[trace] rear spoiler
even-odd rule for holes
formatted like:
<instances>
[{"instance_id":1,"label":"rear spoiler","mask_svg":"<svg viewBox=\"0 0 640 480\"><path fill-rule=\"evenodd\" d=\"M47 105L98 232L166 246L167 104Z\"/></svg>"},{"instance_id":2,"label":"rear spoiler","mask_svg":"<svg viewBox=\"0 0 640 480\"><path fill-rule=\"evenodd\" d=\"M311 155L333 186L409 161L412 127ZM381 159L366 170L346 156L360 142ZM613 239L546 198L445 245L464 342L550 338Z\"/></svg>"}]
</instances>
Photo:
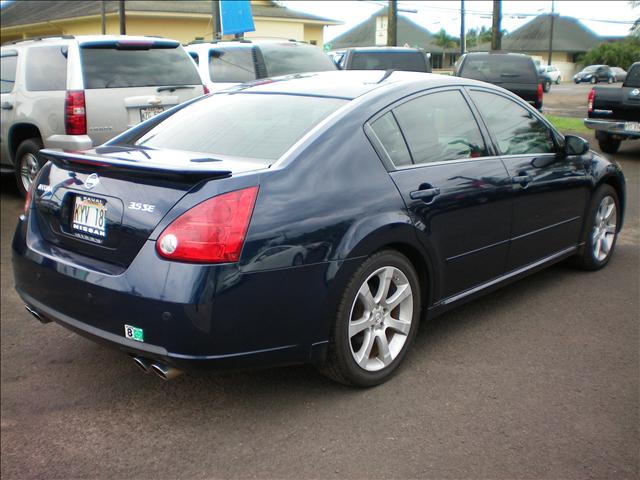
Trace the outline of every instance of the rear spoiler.
<instances>
[{"instance_id":1,"label":"rear spoiler","mask_svg":"<svg viewBox=\"0 0 640 480\"><path fill-rule=\"evenodd\" d=\"M196 165L169 165L150 162L141 162L79 152L43 149L38 153L44 161L50 161L57 166L66 169L72 167L82 171L101 172L124 176L139 176L190 181L231 176L232 172L228 170L216 168L212 165L208 166L203 162Z\"/></svg>"}]
</instances>

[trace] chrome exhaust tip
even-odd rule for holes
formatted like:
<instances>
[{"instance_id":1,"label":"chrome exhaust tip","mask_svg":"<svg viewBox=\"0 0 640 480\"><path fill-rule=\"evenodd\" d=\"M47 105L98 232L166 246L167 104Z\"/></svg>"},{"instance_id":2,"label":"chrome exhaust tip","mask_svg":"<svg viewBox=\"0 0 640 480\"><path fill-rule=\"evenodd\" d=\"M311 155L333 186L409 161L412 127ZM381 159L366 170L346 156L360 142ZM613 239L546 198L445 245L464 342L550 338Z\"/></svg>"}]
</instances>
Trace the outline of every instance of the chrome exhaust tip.
<instances>
[{"instance_id":1,"label":"chrome exhaust tip","mask_svg":"<svg viewBox=\"0 0 640 480\"><path fill-rule=\"evenodd\" d=\"M151 368L151 363L149 360L139 357L133 357L133 360L137 367L139 367L145 374L149 374L151 371L150 366Z\"/></svg>"},{"instance_id":2,"label":"chrome exhaust tip","mask_svg":"<svg viewBox=\"0 0 640 480\"><path fill-rule=\"evenodd\" d=\"M44 317L36 311L27 305L25 305L25 309L32 315L40 322L44 324L49 323L52 321Z\"/></svg>"},{"instance_id":3,"label":"chrome exhaust tip","mask_svg":"<svg viewBox=\"0 0 640 480\"><path fill-rule=\"evenodd\" d=\"M154 363L150 365L151 372L152 371L161 378L166 381L171 380L175 378L183 373L183 371L173 367L164 364L158 363Z\"/></svg>"}]
</instances>

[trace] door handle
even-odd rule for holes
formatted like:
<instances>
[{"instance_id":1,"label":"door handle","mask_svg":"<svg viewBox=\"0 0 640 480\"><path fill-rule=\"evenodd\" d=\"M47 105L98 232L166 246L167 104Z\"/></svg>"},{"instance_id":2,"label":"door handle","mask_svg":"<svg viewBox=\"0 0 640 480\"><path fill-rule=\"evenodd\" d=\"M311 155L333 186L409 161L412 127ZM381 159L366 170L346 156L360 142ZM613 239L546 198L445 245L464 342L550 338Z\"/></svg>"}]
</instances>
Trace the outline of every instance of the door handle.
<instances>
[{"instance_id":1,"label":"door handle","mask_svg":"<svg viewBox=\"0 0 640 480\"><path fill-rule=\"evenodd\" d=\"M519 185L525 186L529 184L532 178L530 175L526 174L522 175L520 175L512 177L512 183L517 184L521 184Z\"/></svg>"},{"instance_id":2,"label":"door handle","mask_svg":"<svg viewBox=\"0 0 640 480\"><path fill-rule=\"evenodd\" d=\"M415 200L420 199L425 200L429 200L436 196L440 194L440 188L429 188L427 189L422 189L410 192L410 198Z\"/></svg>"},{"instance_id":3,"label":"door handle","mask_svg":"<svg viewBox=\"0 0 640 480\"><path fill-rule=\"evenodd\" d=\"M13 109L13 105L9 102L3 102L0 108L4 110L9 110Z\"/></svg>"}]
</instances>

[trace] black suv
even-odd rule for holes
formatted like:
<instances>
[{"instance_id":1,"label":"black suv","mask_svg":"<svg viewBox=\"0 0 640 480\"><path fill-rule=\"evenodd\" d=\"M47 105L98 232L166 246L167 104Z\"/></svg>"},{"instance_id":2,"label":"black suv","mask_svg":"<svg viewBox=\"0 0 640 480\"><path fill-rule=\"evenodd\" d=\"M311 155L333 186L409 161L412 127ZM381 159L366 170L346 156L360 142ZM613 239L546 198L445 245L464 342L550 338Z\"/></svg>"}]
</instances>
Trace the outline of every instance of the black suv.
<instances>
[{"instance_id":1,"label":"black suv","mask_svg":"<svg viewBox=\"0 0 640 480\"><path fill-rule=\"evenodd\" d=\"M534 61L527 55L511 53L475 52L462 55L455 64L454 75L479 80L499 86L516 94L541 111L543 100L543 90Z\"/></svg>"},{"instance_id":2,"label":"black suv","mask_svg":"<svg viewBox=\"0 0 640 480\"><path fill-rule=\"evenodd\" d=\"M333 52L333 58L339 68L346 70L394 70L424 72L431 73L430 55L421 49L417 48L401 47L357 47Z\"/></svg>"}]
</instances>

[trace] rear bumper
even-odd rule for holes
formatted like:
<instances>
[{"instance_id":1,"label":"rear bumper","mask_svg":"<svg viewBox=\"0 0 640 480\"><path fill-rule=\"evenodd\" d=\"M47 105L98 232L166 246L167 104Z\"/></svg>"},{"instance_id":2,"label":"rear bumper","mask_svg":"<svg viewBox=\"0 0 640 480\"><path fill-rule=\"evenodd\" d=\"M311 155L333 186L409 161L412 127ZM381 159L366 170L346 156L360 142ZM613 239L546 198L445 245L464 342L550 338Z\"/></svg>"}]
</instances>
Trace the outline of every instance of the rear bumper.
<instances>
[{"instance_id":1,"label":"rear bumper","mask_svg":"<svg viewBox=\"0 0 640 480\"><path fill-rule=\"evenodd\" d=\"M328 299L331 274L339 267L331 262L243 274L236 264L216 265L197 265L164 261L157 256L153 242L147 242L127 270L118 273L98 272L81 265L82 259L38 240L29 220L20 220L13 241L13 262L16 290L27 306L42 316L93 340L129 354L158 360L184 370L242 368L322 361L328 337L331 303ZM125 324L144 329L144 343L125 338Z\"/></svg>"},{"instance_id":2,"label":"rear bumper","mask_svg":"<svg viewBox=\"0 0 640 480\"><path fill-rule=\"evenodd\" d=\"M597 131L605 132L611 135L624 137L625 138L640 138L640 122L611 120L585 118L584 123L586 127Z\"/></svg>"},{"instance_id":3,"label":"rear bumper","mask_svg":"<svg viewBox=\"0 0 640 480\"><path fill-rule=\"evenodd\" d=\"M68 150L76 151L90 149L93 145L91 138L87 135L54 135L47 137L44 141L45 148Z\"/></svg>"}]
</instances>

